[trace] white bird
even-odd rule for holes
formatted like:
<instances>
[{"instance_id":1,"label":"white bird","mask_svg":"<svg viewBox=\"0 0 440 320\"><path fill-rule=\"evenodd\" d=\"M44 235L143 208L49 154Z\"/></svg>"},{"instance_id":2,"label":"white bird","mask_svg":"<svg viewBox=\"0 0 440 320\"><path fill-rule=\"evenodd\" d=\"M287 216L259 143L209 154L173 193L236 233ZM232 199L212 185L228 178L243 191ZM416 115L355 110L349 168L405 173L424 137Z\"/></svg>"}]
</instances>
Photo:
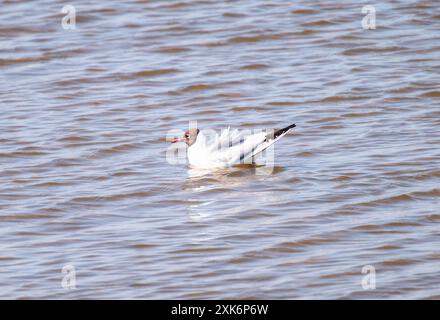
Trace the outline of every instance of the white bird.
<instances>
[{"instance_id":1,"label":"white bird","mask_svg":"<svg viewBox=\"0 0 440 320\"><path fill-rule=\"evenodd\" d=\"M285 135L297 125L293 124L282 129L263 132L247 135L237 129L233 130L228 129L223 131L220 135L216 134L212 138L208 132L194 128L187 130L182 138L173 138L170 142L185 142L188 146L187 150L188 162L191 167L196 168L223 168L242 163L251 163L254 157L266 149Z\"/></svg>"}]
</instances>

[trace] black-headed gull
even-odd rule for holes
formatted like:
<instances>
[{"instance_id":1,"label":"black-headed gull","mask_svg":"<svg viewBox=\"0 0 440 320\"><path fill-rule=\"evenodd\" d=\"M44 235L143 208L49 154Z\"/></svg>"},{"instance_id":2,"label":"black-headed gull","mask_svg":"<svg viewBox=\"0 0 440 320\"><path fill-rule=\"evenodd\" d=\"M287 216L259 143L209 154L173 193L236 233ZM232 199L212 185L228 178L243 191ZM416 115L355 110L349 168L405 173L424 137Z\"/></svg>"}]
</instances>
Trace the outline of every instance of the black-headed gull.
<instances>
[{"instance_id":1,"label":"black-headed gull","mask_svg":"<svg viewBox=\"0 0 440 320\"><path fill-rule=\"evenodd\" d=\"M243 131L226 129L220 135L216 134L212 137L207 131L194 128L187 130L182 138L173 138L170 142L185 142L188 146L187 150L188 162L191 167L198 168L223 168L242 163L251 163L250 160L287 134L287 133L297 125L293 124L279 130L263 131L249 135L245 135Z\"/></svg>"}]
</instances>

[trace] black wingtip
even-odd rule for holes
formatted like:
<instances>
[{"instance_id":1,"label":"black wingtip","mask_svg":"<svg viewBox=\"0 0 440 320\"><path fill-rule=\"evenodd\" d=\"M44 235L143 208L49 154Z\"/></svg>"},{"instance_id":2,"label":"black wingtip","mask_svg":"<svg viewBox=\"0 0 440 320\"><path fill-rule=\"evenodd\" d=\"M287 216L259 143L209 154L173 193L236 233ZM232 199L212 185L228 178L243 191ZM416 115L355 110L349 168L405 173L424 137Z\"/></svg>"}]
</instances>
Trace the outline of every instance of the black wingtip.
<instances>
[{"instance_id":1,"label":"black wingtip","mask_svg":"<svg viewBox=\"0 0 440 320\"><path fill-rule=\"evenodd\" d=\"M290 125L286 127L281 129L274 132L274 139L275 139L289 130L297 126L295 125L297 124L293 124L291 125Z\"/></svg>"}]
</instances>

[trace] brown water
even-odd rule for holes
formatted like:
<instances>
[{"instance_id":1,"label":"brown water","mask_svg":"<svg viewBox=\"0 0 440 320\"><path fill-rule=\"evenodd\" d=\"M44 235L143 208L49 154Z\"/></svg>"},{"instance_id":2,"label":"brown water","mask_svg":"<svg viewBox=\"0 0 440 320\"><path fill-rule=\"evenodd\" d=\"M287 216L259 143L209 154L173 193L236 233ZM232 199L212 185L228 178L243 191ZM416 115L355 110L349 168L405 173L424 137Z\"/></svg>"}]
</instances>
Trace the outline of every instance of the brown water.
<instances>
[{"instance_id":1,"label":"brown water","mask_svg":"<svg viewBox=\"0 0 440 320\"><path fill-rule=\"evenodd\" d=\"M363 1L194 1L75 1L77 30L64 30L61 25L63 1L2 1L0 12L0 298L356 298L440 298L440 8L437 1L388 1L377 5L376 30L364 30L361 25ZM258 175L255 167L232 168L197 177L190 176L186 166L167 163L165 136L170 129L186 129L189 120L197 120L200 128L220 129L227 126L252 129L283 126L295 122L298 129L275 145L276 166L271 175ZM376 268L376 290L363 290L361 269L368 264ZM64 265L73 265L76 271L76 289L61 288Z\"/></svg>"}]
</instances>

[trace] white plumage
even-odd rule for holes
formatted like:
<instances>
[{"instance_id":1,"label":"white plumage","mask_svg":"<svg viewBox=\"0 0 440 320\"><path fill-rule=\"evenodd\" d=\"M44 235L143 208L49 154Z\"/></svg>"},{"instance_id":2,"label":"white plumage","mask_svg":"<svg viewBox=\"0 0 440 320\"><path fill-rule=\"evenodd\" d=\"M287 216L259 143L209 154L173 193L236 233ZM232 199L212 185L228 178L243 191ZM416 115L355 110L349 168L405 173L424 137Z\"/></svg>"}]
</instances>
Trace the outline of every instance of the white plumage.
<instances>
[{"instance_id":1,"label":"white plumage","mask_svg":"<svg viewBox=\"0 0 440 320\"><path fill-rule=\"evenodd\" d=\"M271 133L265 132L261 132L248 135L236 129L232 130L229 128L223 131L220 135L216 134L212 136L207 131L201 130L198 134L195 142L189 146L187 152L189 166L196 168L217 168L228 167L236 164L245 163L252 163L251 159L277 141L296 125L292 125L283 129Z\"/></svg>"}]
</instances>

